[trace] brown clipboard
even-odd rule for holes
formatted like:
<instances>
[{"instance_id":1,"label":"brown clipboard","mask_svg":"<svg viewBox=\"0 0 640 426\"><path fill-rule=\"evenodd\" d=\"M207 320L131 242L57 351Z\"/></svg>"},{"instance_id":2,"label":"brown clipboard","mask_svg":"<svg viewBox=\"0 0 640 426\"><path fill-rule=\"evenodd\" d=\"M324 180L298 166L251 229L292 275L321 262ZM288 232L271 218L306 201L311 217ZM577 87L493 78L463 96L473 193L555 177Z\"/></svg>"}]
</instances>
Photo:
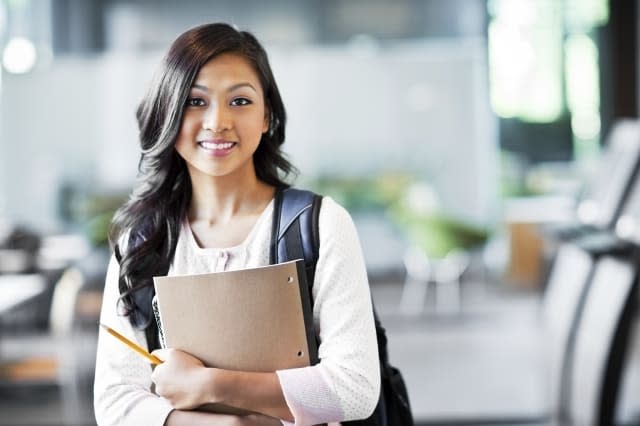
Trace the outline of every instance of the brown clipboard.
<instances>
[{"instance_id":1,"label":"brown clipboard","mask_svg":"<svg viewBox=\"0 0 640 426\"><path fill-rule=\"evenodd\" d=\"M298 260L269 266L232 271L192 275L154 277L154 281L163 336L167 347L183 350L199 359L207 366L240 371L273 372L277 370L309 366L318 363L317 347L313 324L311 300L303 260ZM240 413L236 410L229 410L216 406L212 411Z\"/></svg>"}]
</instances>

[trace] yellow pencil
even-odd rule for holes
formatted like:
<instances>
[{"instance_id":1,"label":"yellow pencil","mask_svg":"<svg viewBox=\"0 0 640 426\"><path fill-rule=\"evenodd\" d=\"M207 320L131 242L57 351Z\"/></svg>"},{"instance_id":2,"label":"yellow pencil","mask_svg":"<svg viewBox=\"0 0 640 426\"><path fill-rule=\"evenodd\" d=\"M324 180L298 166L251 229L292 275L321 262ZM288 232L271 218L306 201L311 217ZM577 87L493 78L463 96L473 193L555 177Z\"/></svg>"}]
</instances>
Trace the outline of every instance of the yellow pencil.
<instances>
[{"instance_id":1,"label":"yellow pencil","mask_svg":"<svg viewBox=\"0 0 640 426\"><path fill-rule=\"evenodd\" d=\"M163 361L151 354L141 347L108 326L101 323L100 322L100 326L104 329L110 334L115 337L130 348L149 360L152 363L156 365L161 364Z\"/></svg>"}]
</instances>

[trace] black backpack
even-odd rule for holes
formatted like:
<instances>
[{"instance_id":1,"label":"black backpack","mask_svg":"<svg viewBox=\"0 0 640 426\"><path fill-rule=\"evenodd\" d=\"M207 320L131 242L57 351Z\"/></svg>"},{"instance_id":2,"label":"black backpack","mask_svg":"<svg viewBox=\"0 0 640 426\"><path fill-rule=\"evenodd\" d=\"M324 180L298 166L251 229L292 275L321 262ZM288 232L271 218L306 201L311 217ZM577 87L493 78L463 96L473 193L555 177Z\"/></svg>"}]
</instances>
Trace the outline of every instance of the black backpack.
<instances>
[{"instance_id":1,"label":"black backpack","mask_svg":"<svg viewBox=\"0 0 640 426\"><path fill-rule=\"evenodd\" d=\"M319 239L318 220L322 197L312 192L291 188L276 191L274 203L272 238L270 249L270 263L274 264L304 258L309 292L311 296L319 251ZM400 371L389 364L388 357L386 332L379 320L374 307L374 316L377 338L382 382L379 401L374 412L368 419L341 423L344 425L369 426L413 426L414 424L405 383Z\"/></svg>"}]
</instances>

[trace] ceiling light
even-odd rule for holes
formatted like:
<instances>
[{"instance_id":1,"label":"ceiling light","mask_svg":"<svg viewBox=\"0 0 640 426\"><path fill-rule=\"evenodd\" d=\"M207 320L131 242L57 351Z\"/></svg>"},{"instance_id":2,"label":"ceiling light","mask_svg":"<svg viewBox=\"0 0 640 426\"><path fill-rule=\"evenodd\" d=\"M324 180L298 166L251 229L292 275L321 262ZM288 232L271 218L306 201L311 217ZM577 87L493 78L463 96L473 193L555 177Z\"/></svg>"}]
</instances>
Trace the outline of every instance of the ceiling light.
<instances>
[{"instance_id":1,"label":"ceiling light","mask_svg":"<svg viewBox=\"0 0 640 426\"><path fill-rule=\"evenodd\" d=\"M19 37L15 37L10 39L5 48L2 57L2 64L7 71L14 74L21 74L29 72L35 65L37 56L34 44L28 39Z\"/></svg>"}]
</instances>

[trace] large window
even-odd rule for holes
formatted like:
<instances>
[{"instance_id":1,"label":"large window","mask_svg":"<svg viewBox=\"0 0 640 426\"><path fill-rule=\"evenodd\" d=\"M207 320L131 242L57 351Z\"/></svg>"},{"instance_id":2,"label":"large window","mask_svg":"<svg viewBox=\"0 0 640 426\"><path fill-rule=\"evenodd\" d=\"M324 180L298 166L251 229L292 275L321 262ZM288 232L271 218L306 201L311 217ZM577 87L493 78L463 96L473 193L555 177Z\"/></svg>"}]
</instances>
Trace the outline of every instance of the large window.
<instances>
[{"instance_id":1,"label":"large window","mask_svg":"<svg viewBox=\"0 0 640 426\"><path fill-rule=\"evenodd\" d=\"M504 149L518 153L528 162L567 160L588 160L598 153L602 136L601 113L601 80L599 62L598 31L609 21L609 6L607 0L489 0L487 4L489 16L488 33L490 90L492 107L501 120L501 144Z\"/></svg>"}]
</instances>

